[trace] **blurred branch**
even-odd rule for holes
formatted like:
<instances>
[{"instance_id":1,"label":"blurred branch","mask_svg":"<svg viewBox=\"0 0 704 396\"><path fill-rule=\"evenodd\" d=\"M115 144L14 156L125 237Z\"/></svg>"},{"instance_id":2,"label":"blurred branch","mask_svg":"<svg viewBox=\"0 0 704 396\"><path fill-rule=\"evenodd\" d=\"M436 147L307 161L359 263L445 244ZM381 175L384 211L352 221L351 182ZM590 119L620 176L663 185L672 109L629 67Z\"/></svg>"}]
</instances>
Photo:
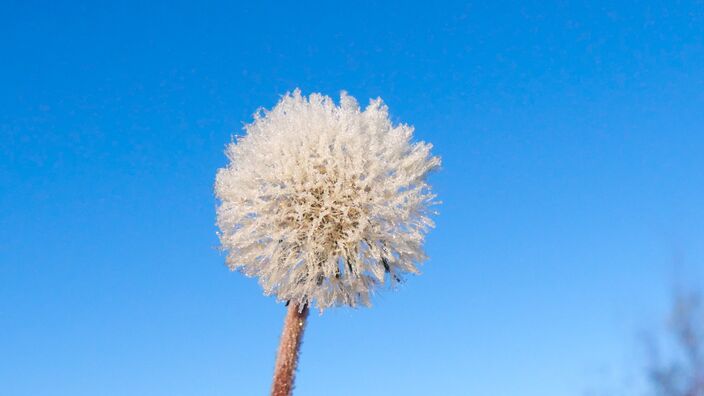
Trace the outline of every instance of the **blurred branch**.
<instances>
[{"instance_id":1,"label":"blurred branch","mask_svg":"<svg viewBox=\"0 0 704 396\"><path fill-rule=\"evenodd\" d=\"M704 357L702 353L702 347L704 343L704 307L699 293L678 291L675 296L669 326L676 349L671 361L667 363L661 363L658 354L653 353L653 357L649 370L649 374L655 395L662 396L704 396Z\"/></svg>"}]
</instances>

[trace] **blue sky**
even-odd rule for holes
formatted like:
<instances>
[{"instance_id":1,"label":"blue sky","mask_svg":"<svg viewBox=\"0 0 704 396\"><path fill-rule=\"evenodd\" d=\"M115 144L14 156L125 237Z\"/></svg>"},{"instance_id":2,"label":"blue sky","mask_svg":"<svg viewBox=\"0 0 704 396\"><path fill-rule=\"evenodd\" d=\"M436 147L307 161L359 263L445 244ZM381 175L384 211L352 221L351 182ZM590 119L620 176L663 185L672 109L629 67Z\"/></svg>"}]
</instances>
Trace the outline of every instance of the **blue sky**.
<instances>
[{"instance_id":1,"label":"blue sky","mask_svg":"<svg viewBox=\"0 0 704 396\"><path fill-rule=\"evenodd\" d=\"M387 102L394 119L415 125L417 138L432 142L444 168L430 179L444 204L426 246L431 260L397 292L378 294L371 309L339 309L311 316L303 347L296 395L567 395L634 394L642 384L643 355L639 337L644 331L660 331L674 282L700 284L704 254L704 9L702 2L583 2L449 3L405 2L246 2L149 2L92 3L9 1L0 16L0 376L0 394L9 396L80 395L262 395L268 392L284 307L262 293L255 280L228 271L217 248L212 186L216 169L226 164L223 148L259 106L272 107L283 93L294 88L336 96L343 88L362 101L380 96Z\"/></svg>"}]
</instances>

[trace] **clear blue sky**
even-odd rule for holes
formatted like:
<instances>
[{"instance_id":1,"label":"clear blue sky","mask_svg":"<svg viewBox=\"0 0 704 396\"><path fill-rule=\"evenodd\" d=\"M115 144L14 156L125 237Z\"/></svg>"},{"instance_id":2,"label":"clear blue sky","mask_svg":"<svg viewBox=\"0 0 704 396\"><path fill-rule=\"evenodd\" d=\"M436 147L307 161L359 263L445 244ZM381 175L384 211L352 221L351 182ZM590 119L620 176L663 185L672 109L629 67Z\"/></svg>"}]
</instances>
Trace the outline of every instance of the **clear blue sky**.
<instances>
[{"instance_id":1,"label":"clear blue sky","mask_svg":"<svg viewBox=\"0 0 704 396\"><path fill-rule=\"evenodd\" d=\"M684 2L527 3L353 2L277 2L219 3L145 2L93 3L5 1L0 16L0 392L6 396L184 395L267 395L284 307L262 293L255 280L228 271L217 248L212 187L216 169L226 164L223 148L259 106L271 107L282 93L295 88L337 96L343 88L361 100L382 96L395 119L416 125L418 138L432 142L444 168L431 179L444 204L426 246L431 260L397 292L377 295L372 309L339 309L312 316L305 336L296 396L393 395L566 396L637 387L642 365L638 335L660 325L675 278L698 283L704 260L704 4Z\"/></svg>"}]
</instances>

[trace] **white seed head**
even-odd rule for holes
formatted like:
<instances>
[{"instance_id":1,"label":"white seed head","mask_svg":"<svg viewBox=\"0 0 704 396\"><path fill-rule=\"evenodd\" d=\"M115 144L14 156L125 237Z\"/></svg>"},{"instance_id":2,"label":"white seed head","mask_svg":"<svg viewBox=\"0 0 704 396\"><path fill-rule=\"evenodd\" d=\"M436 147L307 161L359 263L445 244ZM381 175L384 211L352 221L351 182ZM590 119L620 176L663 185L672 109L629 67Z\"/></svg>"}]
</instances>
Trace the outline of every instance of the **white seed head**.
<instances>
[{"instance_id":1,"label":"white seed head","mask_svg":"<svg viewBox=\"0 0 704 396\"><path fill-rule=\"evenodd\" d=\"M252 123L245 126L246 135L229 144L226 151L230 164L217 172L215 191L220 204L216 211L222 248L228 252L227 263L231 269L238 269L248 276L256 276L267 295L274 294L278 300L317 305L321 310L336 305L369 305L370 295L379 285L400 283L406 273L418 273L417 265L426 259L422 247L426 232L432 225L430 206L436 203L426 180L427 173L440 165L440 159L430 154L431 144L411 141L413 129L410 125L391 125L387 108L380 99L374 100L362 111L355 99L342 92L339 106L329 97L319 94L304 97L297 90L284 96L274 108L257 112Z\"/></svg>"}]
</instances>

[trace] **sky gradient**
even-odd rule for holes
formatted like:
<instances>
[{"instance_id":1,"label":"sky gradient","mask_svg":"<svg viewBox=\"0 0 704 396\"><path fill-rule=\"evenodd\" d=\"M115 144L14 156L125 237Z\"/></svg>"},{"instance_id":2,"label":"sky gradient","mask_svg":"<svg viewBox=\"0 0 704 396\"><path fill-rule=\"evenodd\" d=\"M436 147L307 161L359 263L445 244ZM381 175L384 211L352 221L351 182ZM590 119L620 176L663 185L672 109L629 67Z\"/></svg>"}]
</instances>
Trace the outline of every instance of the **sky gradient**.
<instances>
[{"instance_id":1,"label":"sky gradient","mask_svg":"<svg viewBox=\"0 0 704 396\"><path fill-rule=\"evenodd\" d=\"M640 335L660 331L674 283L701 284L704 256L704 8L703 2L636 3L504 2L345 2L340 4L291 2L128 2L99 4L8 1L0 14L0 365L0 395L15 396L263 395L268 393L284 307L262 293L255 280L227 270L217 246L213 184L216 170L226 164L225 146L260 106L272 107L286 91L319 92L336 97L345 89L362 103L381 96L395 121L414 124L417 139L432 142L444 165L430 180L443 203L425 248L431 259L397 291L377 294L372 309L338 309L311 315L303 346L295 395L428 395L543 396L633 394L642 387L643 356Z\"/></svg>"}]
</instances>

